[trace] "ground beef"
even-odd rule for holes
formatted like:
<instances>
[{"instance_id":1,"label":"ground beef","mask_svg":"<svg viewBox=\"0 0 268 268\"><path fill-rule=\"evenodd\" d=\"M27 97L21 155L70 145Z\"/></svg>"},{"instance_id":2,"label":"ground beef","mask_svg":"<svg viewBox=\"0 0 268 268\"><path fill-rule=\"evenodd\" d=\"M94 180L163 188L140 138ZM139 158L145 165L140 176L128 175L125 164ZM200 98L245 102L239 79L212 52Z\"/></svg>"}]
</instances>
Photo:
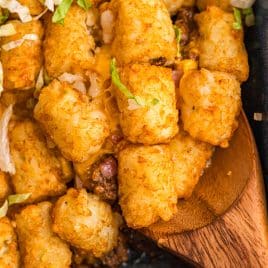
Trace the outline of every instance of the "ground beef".
<instances>
[{"instance_id":1,"label":"ground beef","mask_svg":"<svg viewBox=\"0 0 268 268\"><path fill-rule=\"evenodd\" d=\"M187 59L198 60L198 54L199 54L198 50L196 46L196 40L198 36L198 31L197 26L194 20L195 9L193 8L180 8L176 16L175 22L174 22L177 27L181 30L181 42L180 40L182 58Z\"/></svg>"},{"instance_id":2,"label":"ground beef","mask_svg":"<svg viewBox=\"0 0 268 268\"><path fill-rule=\"evenodd\" d=\"M120 234L118 238L118 244L116 248L111 252L101 259L102 264L105 266L114 268L116 267L120 267L120 265L128 260L128 251L126 237L121 234Z\"/></svg>"},{"instance_id":3,"label":"ground beef","mask_svg":"<svg viewBox=\"0 0 268 268\"><path fill-rule=\"evenodd\" d=\"M116 159L112 156L106 156L92 166L91 173L91 177L89 180L88 189L98 196L103 200L110 203L114 203L117 199L117 163Z\"/></svg>"},{"instance_id":4,"label":"ground beef","mask_svg":"<svg viewBox=\"0 0 268 268\"><path fill-rule=\"evenodd\" d=\"M166 61L167 61L165 57L158 57L160 58L150 59L150 64L158 66L162 66L165 65Z\"/></svg>"},{"instance_id":5,"label":"ground beef","mask_svg":"<svg viewBox=\"0 0 268 268\"><path fill-rule=\"evenodd\" d=\"M122 263L126 262L128 259L128 250L126 238L121 232L118 237L118 243L116 248L106 255L100 258L96 258L94 257L89 253L80 249L72 248L73 254L72 268L98 268L102 267L115 268L120 267Z\"/></svg>"},{"instance_id":6,"label":"ground beef","mask_svg":"<svg viewBox=\"0 0 268 268\"><path fill-rule=\"evenodd\" d=\"M189 42L190 38L190 33L194 30L195 26L194 19L194 9L192 8L180 8L176 16L176 19L175 24L181 31L182 32L180 44L183 46L184 46Z\"/></svg>"}]
</instances>

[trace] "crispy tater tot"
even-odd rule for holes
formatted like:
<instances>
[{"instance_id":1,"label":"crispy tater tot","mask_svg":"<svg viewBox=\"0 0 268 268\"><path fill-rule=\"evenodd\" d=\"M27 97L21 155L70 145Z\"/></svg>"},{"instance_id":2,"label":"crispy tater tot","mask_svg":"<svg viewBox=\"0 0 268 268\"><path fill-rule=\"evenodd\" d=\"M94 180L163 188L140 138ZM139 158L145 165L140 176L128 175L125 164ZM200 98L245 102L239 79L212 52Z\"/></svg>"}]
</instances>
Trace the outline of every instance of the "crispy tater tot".
<instances>
[{"instance_id":1,"label":"crispy tater tot","mask_svg":"<svg viewBox=\"0 0 268 268\"><path fill-rule=\"evenodd\" d=\"M120 123L123 132L127 139L134 143L155 144L168 142L171 138L175 136L178 131L178 112L176 108L175 86L172 77L172 72L170 69L162 67L138 64L126 66L120 70L120 77L122 82L134 96L140 99L143 104L140 106L136 104L134 100L129 100L120 90L115 87L117 97L117 101L120 112Z\"/></svg>"},{"instance_id":2,"label":"crispy tater tot","mask_svg":"<svg viewBox=\"0 0 268 268\"><path fill-rule=\"evenodd\" d=\"M39 73L42 63L41 42L43 35L43 29L41 21L32 21L27 23L23 23L19 21L9 21L14 27L16 31L16 34L6 37L1 38L1 60L3 67L4 79L4 83L3 85L5 90L15 90L13 89L24 90L29 89L34 87L36 78ZM27 35L35 35L31 37L37 38L37 40L25 40L19 46L7 51L5 47L8 43L21 39Z\"/></svg>"},{"instance_id":3,"label":"crispy tater tot","mask_svg":"<svg viewBox=\"0 0 268 268\"><path fill-rule=\"evenodd\" d=\"M172 139L169 145L171 152L173 161L175 166L174 173L175 182L177 193L178 198L186 198L190 197L194 188L207 165L208 164L213 152L213 146L207 143L199 141L194 139L184 131L180 131L176 137Z\"/></svg>"},{"instance_id":4,"label":"crispy tater tot","mask_svg":"<svg viewBox=\"0 0 268 268\"><path fill-rule=\"evenodd\" d=\"M34 268L32 267L45 268L52 267L69 268L71 264L71 252L68 245L52 232L51 217L52 204L49 202L43 202L36 205L29 205L23 209L20 213L15 215L16 225L22 262L24 268Z\"/></svg>"},{"instance_id":5,"label":"crispy tater tot","mask_svg":"<svg viewBox=\"0 0 268 268\"><path fill-rule=\"evenodd\" d=\"M19 4L20 3L24 6L28 7L29 10L31 15L39 15L43 10L44 12L45 7L42 3L41 1L37 0L18 0Z\"/></svg>"},{"instance_id":6,"label":"crispy tater tot","mask_svg":"<svg viewBox=\"0 0 268 268\"><path fill-rule=\"evenodd\" d=\"M95 106L93 102L89 103L88 97L73 89L69 84L55 80L54 80L46 87L42 91L34 111L35 118L39 121L47 133L59 148L66 158L75 162L82 162L88 159L90 155L96 153L101 147L106 138L109 134L109 125L107 121L107 118L101 107Z\"/></svg>"},{"instance_id":7,"label":"crispy tater tot","mask_svg":"<svg viewBox=\"0 0 268 268\"><path fill-rule=\"evenodd\" d=\"M95 195L87 193L85 189L77 190L73 189L69 189L66 195L58 199L53 210L53 231L59 235L63 239L67 241L72 245L76 247L87 251L93 254L95 257L99 257L110 251L116 246L120 219L118 215L113 213L110 206L106 203L102 201Z\"/></svg>"},{"instance_id":8,"label":"crispy tater tot","mask_svg":"<svg viewBox=\"0 0 268 268\"><path fill-rule=\"evenodd\" d=\"M214 72L204 69L187 72L183 77L180 83L179 93L181 98L181 117L184 129L193 137L199 140L223 147L228 147L228 143L233 133L236 129L238 125L237 116L239 115L241 107L241 100L240 95L241 91L239 83L232 74L216 71Z\"/></svg>"},{"instance_id":9,"label":"crispy tater tot","mask_svg":"<svg viewBox=\"0 0 268 268\"><path fill-rule=\"evenodd\" d=\"M11 189L9 181L9 178L7 174L1 171L0 172L0 202L4 201L5 198L11 193Z\"/></svg>"},{"instance_id":10,"label":"crispy tater tot","mask_svg":"<svg viewBox=\"0 0 268 268\"><path fill-rule=\"evenodd\" d=\"M162 0L157 0L153 1L149 0L115 0L111 2L111 9L113 10L115 18L115 37L112 46L112 52L118 61L120 65L131 63L149 62L151 60L161 58L167 61L173 61L176 55L177 49L175 39L175 34L169 14Z\"/></svg>"},{"instance_id":11,"label":"crispy tater tot","mask_svg":"<svg viewBox=\"0 0 268 268\"><path fill-rule=\"evenodd\" d=\"M171 158L171 154L168 145L140 146L132 145L121 151L118 158L119 166L118 174L119 194L119 203L122 209L123 215L129 227L134 228L139 228L146 227L154 223L161 218L166 221L170 220L176 211L177 197L175 187L174 174L174 166Z\"/></svg>"},{"instance_id":12,"label":"crispy tater tot","mask_svg":"<svg viewBox=\"0 0 268 268\"><path fill-rule=\"evenodd\" d=\"M9 135L10 139L10 147L12 158L14 162L16 170L15 174L11 176L14 189L16 193L32 193L27 202L30 202L42 200L50 196L55 196L63 194L66 190L66 187L64 182L71 178L64 178L64 173L62 170L61 163L57 158L54 152L47 148L45 138L42 133L39 126L29 120L25 120L20 122L16 122L14 128L11 130Z\"/></svg>"},{"instance_id":13,"label":"crispy tater tot","mask_svg":"<svg viewBox=\"0 0 268 268\"><path fill-rule=\"evenodd\" d=\"M200 53L199 56L199 61L200 67L209 69L213 71L221 71L230 73L236 76L239 81L242 82L247 80L249 72L248 59L247 54L243 40L243 29L237 30L233 28L233 24L235 21L233 14L225 12L219 8L214 6L210 6L206 10L195 16L195 18L199 28L200 37L198 41Z\"/></svg>"},{"instance_id":14,"label":"crispy tater tot","mask_svg":"<svg viewBox=\"0 0 268 268\"><path fill-rule=\"evenodd\" d=\"M189 7L194 6L195 2L195 0L163 0L168 10L172 15L176 13L181 7Z\"/></svg>"},{"instance_id":15,"label":"crispy tater tot","mask_svg":"<svg viewBox=\"0 0 268 268\"><path fill-rule=\"evenodd\" d=\"M0 218L0 267L3 268L18 268L20 267L19 258L19 254L17 242L17 238L11 222L7 217L2 217L4 218Z\"/></svg>"},{"instance_id":16,"label":"crispy tater tot","mask_svg":"<svg viewBox=\"0 0 268 268\"><path fill-rule=\"evenodd\" d=\"M232 11L232 7L230 3L230 0L197 0L197 2L196 4L200 11L206 10L205 9L209 6L216 6L226 11Z\"/></svg>"},{"instance_id":17,"label":"crispy tater tot","mask_svg":"<svg viewBox=\"0 0 268 268\"><path fill-rule=\"evenodd\" d=\"M44 44L44 51L45 67L49 76L55 78L66 72L69 73L82 73L90 66L90 62L93 60L93 56L91 52L95 46L93 37L89 35L86 26L86 11L76 5L72 5L67 14L64 20L64 24L53 23L50 15L48 16L46 22L46 28Z\"/></svg>"}]
</instances>

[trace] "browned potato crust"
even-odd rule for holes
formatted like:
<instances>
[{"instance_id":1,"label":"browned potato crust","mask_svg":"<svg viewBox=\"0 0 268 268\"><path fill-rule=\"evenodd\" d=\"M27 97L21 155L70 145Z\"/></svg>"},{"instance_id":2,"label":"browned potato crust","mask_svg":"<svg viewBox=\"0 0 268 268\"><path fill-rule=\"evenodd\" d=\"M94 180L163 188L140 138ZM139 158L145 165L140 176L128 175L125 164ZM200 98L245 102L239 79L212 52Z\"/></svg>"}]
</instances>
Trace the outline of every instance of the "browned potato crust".
<instances>
[{"instance_id":1,"label":"browned potato crust","mask_svg":"<svg viewBox=\"0 0 268 268\"><path fill-rule=\"evenodd\" d=\"M19 254L17 242L17 238L13 228L11 222L7 217L2 217L4 218L0 218L0 267L3 268L19 268Z\"/></svg>"},{"instance_id":2,"label":"browned potato crust","mask_svg":"<svg viewBox=\"0 0 268 268\"><path fill-rule=\"evenodd\" d=\"M131 145L119 153L118 163L119 165L118 175L119 193L119 203L128 226L132 228L139 228L146 227L156 222L157 220L162 219L166 221L170 220L176 211L177 198L176 194L174 176L174 166L171 158L171 154L168 145L142 146Z\"/></svg>"},{"instance_id":3,"label":"browned potato crust","mask_svg":"<svg viewBox=\"0 0 268 268\"><path fill-rule=\"evenodd\" d=\"M181 105L181 117L184 129L193 137L199 140L223 147L228 147L230 138L238 126L237 117L239 115L241 107L241 102L240 93L241 91L239 83L232 74L221 72L212 72L205 69L189 71L184 75L180 83L180 88L179 90L182 102Z\"/></svg>"},{"instance_id":4,"label":"browned potato crust","mask_svg":"<svg viewBox=\"0 0 268 268\"><path fill-rule=\"evenodd\" d=\"M31 15L39 15L43 10L44 12L45 6L40 2L42 1L36 0L18 0L18 2L22 4L24 6L28 7Z\"/></svg>"},{"instance_id":5,"label":"browned potato crust","mask_svg":"<svg viewBox=\"0 0 268 268\"><path fill-rule=\"evenodd\" d=\"M189 7L194 6L195 2L195 0L163 0L167 8L171 15L176 14L177 11L182 7Z\"/></svg>"},{"instance_id":6,"label":"browned potato crust","mask_svg":"<svg viewBox=\"0 0 268 268\"><path fill-rule=\"evenodd\" d=\"M202 11L204 10L209 6L216 6L220 8L225 11L232 11L232 7L230 3L230 0L197 0L197 6L201 12Z\"/></svg>"},{"instance_id":7,"label":"browned potato crust","mask_svg":"<svg viewBox=\"0 0 268 268\"><path fill-rule=\"evenodd\" d=\"M129 100L120 90L115 87L118 105L120 112L120 124L124 134L128 140L134 143L155 144L168 142L171 138L175 136L178 131L178 112L176 109L176 104L175 87L171 70L167 68L147 65L136 64L132 65L126 66L120 70L120 76L121 80L131 93L141 99L144 105L132 108L129 104ZM152 102L157 99L157 103Z\"/></svg>"},{"instance_id":8,"label":"browned potato crust","mask_svg":"<svg viewBox=\"0 0 268 268\"><path fill-rule=\"evenodd\" d=\"M176 137L171 140L170 144L170 148L175 168L174 169L174 173L175 182L177 193L178 198L186 198L190 197L194 188L207 165L208 164L213 152L213 146L207 143L199 141L194 139L184 131L180 131Z\"/></svg>"},{"instance_id":9,"label":"browned potato crust","mask_svg":"<svg viewBox=\"0 0 268 268\"><path fill-rule=\"evenodd\" d=\"M25 207L20 213L15 215L16 223L16 229L18 236L23 268L34 268L32 267L45 268L51 267L60 268L69 268L71 264L71 252L68 245L52 232L50 212L51 214L52 204L49 202L43 202L38 204Z\"/></svg>"},{"instance_id":10,"label":"browned potato crust","mask_svg":"<svg viewBox=\"0 0 268 268\"><path fill-rule=\"evenodd\" d=\"M157 0L153 1L149 0L115 0L111 2L111 7L115 15L115 37L112 46L112 52L120 64L137 63L145 62L162 57L169 61L173 61L176 55L177 46L175 40L175 34L169 14L162 0Z\"/></svg>"},{"instance_id":11,"label":"browned potato crust","mask_svg":"<svg viewBox=\"0 0 268 268\"><path fill-rule=\"evenodd\" d=\"M102 201L95 195L87 193L85 189L77 190L73 189L69 189L66 195L58 199L53 210L53 231L57 233L61 238L67 241L74 246L92 253L95 257L99 257L104 254L109 252L116 246L118 233L118 226L119 224L117 214L113 213L110 206L106 203Z\"/></svg>"},{"instance_id":12,"label":"browned potato crust","mask_svg":"<svg viewBox=\"0 0 268 268\"><path fill-rule=\"evenodd\" d=\"M235 75L240 82L246 81L248 77L249 72L248 59L247 54L243 40L243 30L236 30L232 27L235 20L233 14L225 12L219 8L214 6L206 8L208 9L196 15L195 18L199 28L200 37L198 41L200 53L199 55L200 67L210 69L208 70L227 72Z\"/></svg>"},{"instance_id":13,"label":"browned potato crust","mask_svg":"<svg viewBox=\"0 0 268 268\"><path fill-rule=\"evenodd\" d=\"M6 51L2 48L1 51L1 60L3 67L4 79L4 83L3 85L5 90L10 90L15 89L24 90L29 89L34 87L36 78L39 73L42 63L41 42L43 35L43 29L41 21L32 21L27 23L23 23L19 21L11 21L8 23L12 23L17 33L11 36L1 38L1 46L15 40L21 39L24 35L29 34L36 34L39 38L39 40L26 40L19 46L13 49Z\"/></svg>"},{"instance_id":14,"label":"browned potato crust","mask_svg":"<svg viewBox=\"0 0 268 268\"><path fill-rule=\"evenodd\" d=\"M4 201L7 196L11 193L11 188L9 182L9 178L7 174L3 172L0 171L0 202Z\"/></svg>"},{"instance_id":15,"label":"browned potato crust","mask_svg":"<svg viewBox=\"0 0 268 268\"><path fill-rule=\"evenodd\" d=\"M63 25L51 22L51 16L48 16L46 22L46 29L44 45L45 68L49 76L55 78L65 72L70 73L82 73L88 69L93 58L91 51L95 46L93 37L89 35L86 26L86 11L74 4L72 5L65 18Z\"/></svg>"},{"instance_id":16,"label":"browned potato crust","mask_svg":"<svg viewBox=\"0 0 268 268\"><path fill-rule=\"evenodd\" d=\"M64 173L62 170L61 163L52 150L48 149L45 139L40 129L40 127L30 120L25 120L20 122L16 122L14 128L9 132L10 140L10 147L12 158L15 164L16 172L12 177L12 182L16 193L31 193L31 197L26 202L30 202L42 200L50 196L55 196L63 194L66 190L65 181L71 178L64 178Z\"/></svg>"},{"instance_id":17,"label":"browned potato crust","mask_svg":"<svg viewBox=\"0 0 268 268\"><path fill-rule=\"evenodd\" d=\"M42 90L39 100L35 108L34 113L35 118L39 121L47 133L59 148L66 158L75 162L82 162L88 159L90 155L96 153L101 147L106 138L109 134L109 125L106 116L100 107L96 107L93 102L89 103L88 97L75 90L67 83L62 83L57 80L53 80L49 85Z\"/></svg>"}]
</instances>

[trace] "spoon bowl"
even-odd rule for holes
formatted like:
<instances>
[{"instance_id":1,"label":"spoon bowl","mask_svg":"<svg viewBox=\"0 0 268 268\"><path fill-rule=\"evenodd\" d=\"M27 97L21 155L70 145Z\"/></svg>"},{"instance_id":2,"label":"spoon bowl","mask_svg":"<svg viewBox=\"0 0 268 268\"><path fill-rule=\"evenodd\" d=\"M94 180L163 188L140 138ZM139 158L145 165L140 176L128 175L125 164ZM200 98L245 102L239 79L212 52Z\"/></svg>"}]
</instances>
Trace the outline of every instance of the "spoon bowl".
<instances>
[{"instance_id":1,"label":"spoon bowl","mask_svg":"<svg viewBox=\"0 0 268 268\"><path fill-rule=\"evenodd\" d=\"M146 229L141 230L144 234L156 241L158 245L195 263L205 267L235 267L235 265L246 267L268 267L268 244L267 217L265 203L264 187L259 158L254 138L244 112L242 112L239 119L239 126L227 149L217 148L213 157L211 165L204 173L190 198L186 200L178 200L178 212L172 220L168 222L160 221Z\"/></svg>"}]
</instances>

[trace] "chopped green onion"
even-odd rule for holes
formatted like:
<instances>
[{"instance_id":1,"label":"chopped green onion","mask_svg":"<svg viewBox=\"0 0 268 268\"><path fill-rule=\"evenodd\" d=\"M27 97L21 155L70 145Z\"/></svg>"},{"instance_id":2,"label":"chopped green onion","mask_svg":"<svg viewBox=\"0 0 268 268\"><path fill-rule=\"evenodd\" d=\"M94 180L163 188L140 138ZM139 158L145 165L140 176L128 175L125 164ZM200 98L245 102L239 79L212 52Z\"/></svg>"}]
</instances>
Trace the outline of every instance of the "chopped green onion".
<instances>
[{"instance_id":1,"label":"chopped green onion","mask_svg":"<svg viewBox=\"0 0 268 268\"><path fill-rule=\"evenodd\" d=\"M181 56L180 51L180 46L181 36L182 32L181 34L181 29L179 28L175 25L173 25L174 30L175 32L175 36L177 44L177 57L180 57Z\"/></svg>"},{"instance_id":2,"label":"chopped green onion","mask_svg":"<svg viewBox=\"0 0 268 268\"><path fill-rule=\"evenodd\" d=\"M74 0L62 0L62 1L58 7L57 8L53 15L52 20L53 23L57 23L62 24L64 23L64 19L70 8L73 1Z\"/></svg>"},{"instance_id":3,"label":"chopped green onion","mask_svg":"<svg viewBox=\"0 0 268 268\"><path fill-rule=\"evenodd\" d=\"M246 9L242 9L242 14L245 15L249 15L253 14L253 9L251 8L244 8Z\"/></svg>"},{"instance_id":4,"label":"chopped green onion","mask_svg":"<svg viewBox=\"0 0 268 268\"><path fill-rule=\"evenodd\" d=\"M10 207L11 205L21 203L28 199L30 197L31 193L27 193L25 194L21 194L9 195L8 198L8 203Z\"/></svg>"},{"instance_id":5,"label":"chopped green onion","mask_svg":"<svg viewBox=\"0 0 268 268\"><path fill-rule=\"evenodd\" d=\"M181 39L181 29L179 28L175 25L173 26L175 33L175 37L178 44L180 43Z\"/></svg>"},{"instance_id":6,"label":"chopped green onion","mask_svg":"<svg viewBox=\"0 0 268 268\"><path fill-rule=\"evenodd\" d=\"M88 0L77 0L77 4L82 8L87 11L88 10L92 7L92 3Z\"/></svg>"},{"instance_id":7,"label":"chopped green onion","mask_svg":"<svg viewBox=\"0 0 268 268\"><path fill-rule=\"evenodd\" d=\"M116 62L115 58L113 58L110 63L110 71L112 79L113 84L129 99L131 99L135 100L137 104L142 105L140 102L140 99L133 95L126 86L122 83L116 66Z\"/></svg>"},{"instance_id":8,"label":"chopped green onion","mask_svg":"<svg viewBox=\"0 0 268 268\"><path fill-rule=\"evenodd\" d=\"M242 14L245 15L245 22L246 26L250 27L251 26L255 25L255 16L252 8L245 8L247 9L242 9Z\"/></svg>"},{"instance_id":9,"label":"chopped green onion","mask_svg":"<svg viewBox=\"0 0 268 268\"><path fill-rule=\"evenodd\" d=\"M0 15L0 25L4 24L7 20L9 16L9 11L7 9L3 9L2 11L2 15Z\"/></svg>"},{"instance_id":10,"label":"chopped green onion","mask_svg":"<svg viewBox=\"0 0 268 268\"><path fill-rule=\"evenodd\" d=\"M239 9L234 7L233 8L233 9L235 21L233 24L233 28L236 30L241 30L242 28L242 24L241 13Z\"/></svg>"},{"instance_id":11,"label":"chopped green onion","mask_svg":"<svg viewBox=\"0 0 268 268\"><path fill-rule=\"evenodd\" d=\"M0 206L0 218L5 217L7 213L8 209L8 202L6 199L4 203L2 206L1 208Z\"/></svg>"}]
</instances>

